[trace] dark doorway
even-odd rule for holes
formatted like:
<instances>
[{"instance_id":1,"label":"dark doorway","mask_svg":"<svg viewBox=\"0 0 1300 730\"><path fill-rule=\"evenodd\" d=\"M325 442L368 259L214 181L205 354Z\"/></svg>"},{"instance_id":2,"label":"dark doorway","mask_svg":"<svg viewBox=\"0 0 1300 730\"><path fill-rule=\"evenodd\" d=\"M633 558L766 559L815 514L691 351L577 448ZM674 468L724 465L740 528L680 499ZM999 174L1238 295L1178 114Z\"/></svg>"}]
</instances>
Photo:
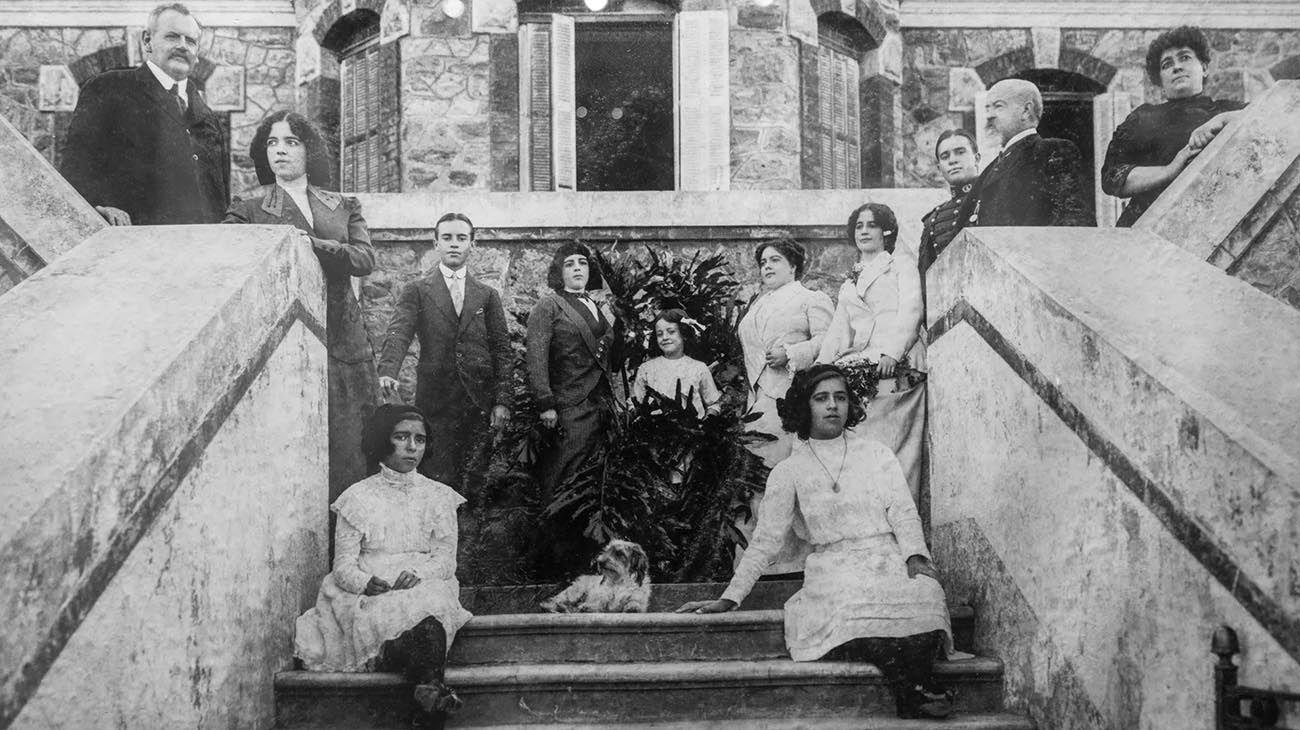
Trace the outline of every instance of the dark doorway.
<instances>
[{"instance_id":1,"label":"dark doorway","mask_svg":"<svg viewBox=\"0 0 1300 730\"><path fill-rule=\"evenodd\" d=\"M577 186L579 190L670 190L674 188L672 36L670 23L639 22L635 23L578 23L575 35Z\"/></svg>"},{"instance_id":2,"label":"dark doorway","mask_svg":"<svg viewBox=\"0 0 1300 730\"><path fill-rule=\"evenodd\" d=\"M1082 177L1088 191L1095 191L1095 166L1096 156L1094 130L1093 97L1105 92L1105 88L1093 80L1079 74L1053 69L1035 69L1016 74L1012 77L1030 81L1038 87L1043 96L1044 108L1038 127L1039 134L1044 137L1068 139L1076 144L1082 156Z\"/></svg>"}]
</instances>

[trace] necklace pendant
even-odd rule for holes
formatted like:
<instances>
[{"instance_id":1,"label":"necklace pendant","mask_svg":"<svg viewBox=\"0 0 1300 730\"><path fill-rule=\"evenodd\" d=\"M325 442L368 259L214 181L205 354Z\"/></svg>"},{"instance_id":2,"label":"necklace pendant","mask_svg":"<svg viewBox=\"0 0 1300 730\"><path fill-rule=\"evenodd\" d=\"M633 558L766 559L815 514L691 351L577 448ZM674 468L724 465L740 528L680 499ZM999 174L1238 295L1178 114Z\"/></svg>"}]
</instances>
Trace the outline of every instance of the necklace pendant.
<instances>
[{"instance_id":1,"label":"necklace pendant","mask_svg":"<svg viewBox=\"0 0 1300 730\"><path fill-rule=\"evenodd\" d=\"M837 481L832 482L832 491L836 493L840 492L840 486Z\"/></svg>"}]
</instances>

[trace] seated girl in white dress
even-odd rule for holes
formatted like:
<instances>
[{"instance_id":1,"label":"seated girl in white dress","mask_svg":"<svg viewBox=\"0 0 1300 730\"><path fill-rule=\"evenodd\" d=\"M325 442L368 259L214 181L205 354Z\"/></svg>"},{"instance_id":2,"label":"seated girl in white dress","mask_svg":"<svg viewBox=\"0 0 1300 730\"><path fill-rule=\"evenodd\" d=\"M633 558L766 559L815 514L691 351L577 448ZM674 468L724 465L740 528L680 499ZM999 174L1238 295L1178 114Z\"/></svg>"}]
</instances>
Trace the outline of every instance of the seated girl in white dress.
<instances>
[{"instance_id":1,"label":"seated girl in white dress","mask_svg":"<svg viewBox=\"0 0 1300 730\"><path fill-rule=\"evenodd\" d=\"M682 309L668 309L659 314L655 323L655 335L650 347L652 353L657 351L661 354L639 366L633 385L633 399L644 402L650 389L669 399L675 398L679 390L693 406L698 417L702 419L720 411L720 393L706 364L685 354L688 343L693 342L694 334L690 328L699 325L693 322Z\"/></svg>"},{"instance_id":2,"label":"seated girl in white dress","mask_svg":"<svg viewBox=\"0 0 1300 730\"><path fill-rule=\"evenodd\" d=\"M951 697L934 681L932 660L951 651L951 630L944 592L922 536L921 523L898 460L884 444L847 432L864 417L862 406L850 392L843 371L834 365L818 364L798 373L778 407L784 429L797 435L791 455L771 470L753 538L721 599L686 603L677 612L715 613L735 610L748 594L768 562L781 547L788 530L814 549L805 562L803 587L784 605L784 639L793 661L811 661L824 658L869 662L877 665L894 690L899 717L946 717L951 711Z\"/></svg>"},{"instance_id":3,"label":"seated girl in white dress","mask_svg":"<svg viewBox=\"0 0 1300 730\"><path fill-rule=\"evenodd\" d=\"M296 620L295 653L309 670L353 672L370 670L400 672L414 685L412 727L442 729L447 711L457 709L461 701L443 682L446 654L457 632L472 615L460 605L456 566L458 531L456 510L465 500L450 487L420 475L416 469L425 456L430 425L419 410L408 405L380 405L363 431L363 450L373 475L349 487L330 507L336 515L334 570L323 579L315 607Z\"/></svg>"}]
</instances>

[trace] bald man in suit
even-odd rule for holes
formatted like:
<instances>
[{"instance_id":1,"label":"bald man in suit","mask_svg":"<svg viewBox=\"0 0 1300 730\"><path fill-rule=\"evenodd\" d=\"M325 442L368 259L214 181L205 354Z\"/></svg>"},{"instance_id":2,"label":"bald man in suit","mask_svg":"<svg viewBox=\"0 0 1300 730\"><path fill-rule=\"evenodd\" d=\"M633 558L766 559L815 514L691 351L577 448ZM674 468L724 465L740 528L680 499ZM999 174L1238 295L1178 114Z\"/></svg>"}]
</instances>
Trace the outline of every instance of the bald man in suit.
<instances>
[{"instance_id":1,"label":"bald man in suit","mask_svg":"<svg viewBox=\"0 0 1300 730\"><path fill-rule=\"evenodd\" d=\"M1002 151L981 174L962 206L959 218L960 225L993 226L1096 226L1091 194L1083 185L1081 155L1074 143L1064 139L1040 137L1036 128L1042 113L1042 96L1034 84L1020 79L1006 79L995 84L988 91L986 105L987 122L1004 140Z\"/></svg>"},{"instance_id":2,"label":"bald man in suit","mask_svg":"<svg viewBox=\"0 0 1300 730\"><path fill-rule=\"evenodd\" d=\"M176 3L155 7L141 38L147 61L137 68L110 70L92 79L82 90L68 130L60 172L111 225L192 224L220 222L229 203L229 168L224 127L189 77L198 60L199 24L184 5Z\"/></svg>"}]
</instances>

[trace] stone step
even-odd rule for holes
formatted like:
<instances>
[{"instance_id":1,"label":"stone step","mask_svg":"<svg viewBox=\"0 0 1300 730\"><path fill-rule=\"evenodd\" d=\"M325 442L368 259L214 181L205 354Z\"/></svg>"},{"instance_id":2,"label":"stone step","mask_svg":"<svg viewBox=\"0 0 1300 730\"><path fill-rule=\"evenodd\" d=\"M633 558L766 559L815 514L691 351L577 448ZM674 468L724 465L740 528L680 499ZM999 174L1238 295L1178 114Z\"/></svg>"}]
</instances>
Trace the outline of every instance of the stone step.
<instances>
[{"instance_id":1,"label":"stone step","mask_svg":"<svg viewBox=\"0 0 1300 730\"><path fill-rule=\"evenodd\" d=\"M563 589L563 584L542 584L536 585L462 587L459 597L463 606L477 616L485 615L542 613L538 603ZM727 583L701 583L655 584L652 589L649 611L654 612L671 612L685 602L719 598L726 588ZM780 609L789 598L801 588L802 580L762 581L756 584L740 608L744 610Z\"/></svg>"},{"instance_id":2,"label":"stone step","mask_svg":"<svg viewBox=\"0 0 1300 730\"><path fill-rule=\"evenodd\" d=\"M692 661L777 659L788 657L783 637L783 612L777 608L706 615L663 613L631 614L518 614L474 616L459 632L449 654L450 665L467 665L519 663ZM974 627L974 612L969 606L950 606L955 644L959 650L970 652Z\"/></svg>"},{"instance_id":3,"label":"stone step","mask_svg":"<svg viewBox=\"0 0 1300 730\"><path fill-rule=\"evenodd\" d=\"M465 701L465 708L455 716L454 727L487 727L512 724L533 726L559 723L620 724L627 722L807 718L894 717L893 697L875 665L845 662L797 662L781 659L758 661L670 662L655 663L478 665L448 668L447 679ZM372 673L332 673L292 671L278 674L275 681L278 728L386 729L404 726L411 691L399 675ZM934 664L937 677L957 693L957 707L963 714L986 713L1001 709L1002 663L995 659L975 658Z\"/></svg>"},{"instance_id":4,"label":"stone step","mask_svg":"<svg viewBox=\"0 0 1300 730\"><path fill-rule=\"evenodd\" d=\"M803 719L691 721L656 723L639 723L494 725L482 727L476 730L1035 730L1035 724L1027 718L1007 713L974 713L957 715L943 720L901 720L893 717L877 716L854 718L821 718Z\"/></svg>"}]
</instances>

